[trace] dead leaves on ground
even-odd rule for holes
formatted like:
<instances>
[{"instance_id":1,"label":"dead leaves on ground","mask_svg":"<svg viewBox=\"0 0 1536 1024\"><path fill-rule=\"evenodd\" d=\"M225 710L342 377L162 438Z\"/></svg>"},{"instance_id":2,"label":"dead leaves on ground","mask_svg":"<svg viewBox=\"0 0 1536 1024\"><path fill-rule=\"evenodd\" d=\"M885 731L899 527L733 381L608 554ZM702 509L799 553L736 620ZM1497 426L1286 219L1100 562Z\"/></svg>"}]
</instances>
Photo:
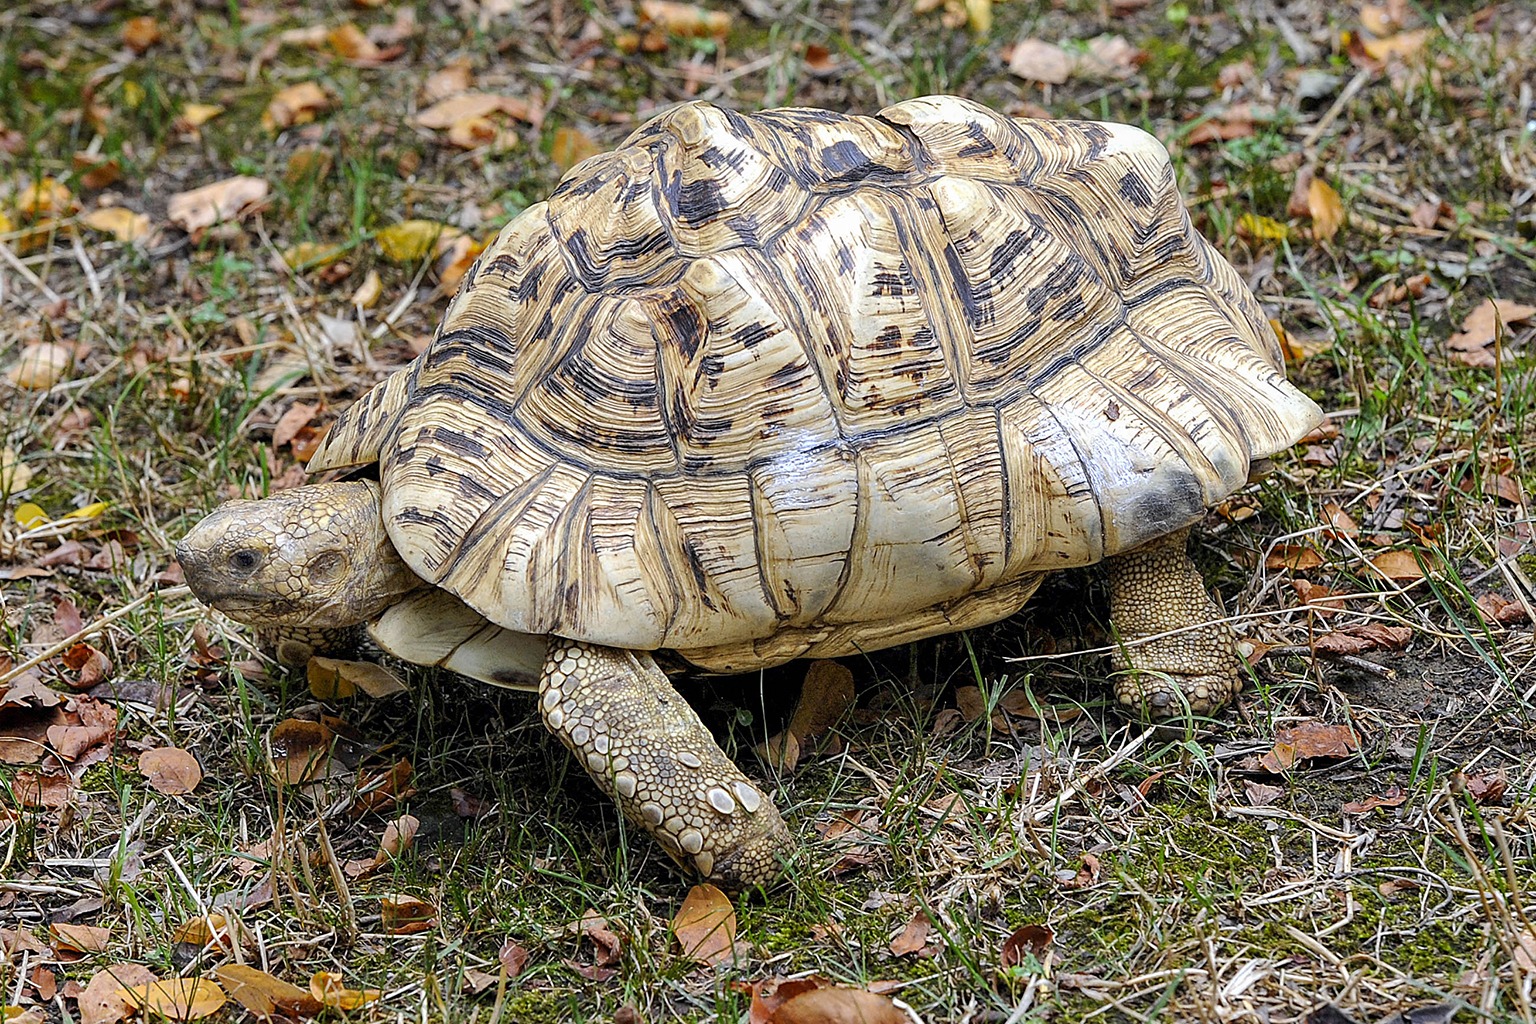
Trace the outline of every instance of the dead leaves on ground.
<instances>
[{"instance_id":1,"label":"dead leaves on ground","mask_svg":"<svg viewBox=\"0 0 1536 1024\"><path fill-rule=\"evenodd\" d=\"M809 666L795 712L787 729L770 737L757 745L757 753L777 770L793 772L802 757L816 749L818 740L826 736L826 746L836 750L838 739L830 730L853 707L855 699L853 675L849 669L835 661L817 660Z\"/></svg>"},{"instance_id":2,"label":"dead leaves on ground","mask_svg":"<svg viewBox=\"0 0 1536 1024\"><path fill-rule=\"evenodd\" d=\"M1536 313L1536 306L1527 305L1504 299L1485 298L1463 321L1459 330L1447 338L1446 347L1452 359L1466 366L1482 368L1494 368L1501 359L1508 361L1511 357L1509 353L1501 350L1506 340L1509 326L1529 321Z\"/></svg>"},{"instance_id":3,"label":"dead leaves on ground","mask_svg":"<svg viewBox=\"0 0 1536 1024\"><path fill-rule=\"evenodd\" d=\"M152 788L165 795L184 795L192 792L202 779L202 770L196 758L185 750L173 746L147 749L140 754L138 765L140 773L144 776Z\"/></svg>"},{"instance_id":4,"label":"dead leaves on ground","mask_svg":"<svg viewBox=\"0 0 1536 1024\"><path fill-rule=\"evenodd\" d=\"M737 921L733 902L715 885L706 883L692 887L670 924L670 929L678 942L684 957L696 963L713 966L731 959L735 952Z\"/></svg>"},{"instance_id":5,"label":"dead leaves on ground","mask_svg":"<svg viewBox=\"0 0 1536 1024\"><path fill-rule=\"evenodd\" d=\"M1336 760L1349 757L1359 750L1360 737L1351 726L1344 724L1333 724L1316 721L1307 721L1294 726L1277 729L1275 746L1258 760L1259 766L1274 774L1283 774L1304 761L1317 760Z\"/></svg>"},{"instance_id":6,"label":"dead leaves on ground","mask_svg":"<svg viewBox=\"0 0 1536 1024\"><path fill-rule=\"evenodd\" d=\"M871 991L839 986L822 977L814 975L802 978L769 978L749 983L736 983L736 989L751 993L747 1024L910 1024L911 1018L886 996Z\"/></svg>"}]
</instances>

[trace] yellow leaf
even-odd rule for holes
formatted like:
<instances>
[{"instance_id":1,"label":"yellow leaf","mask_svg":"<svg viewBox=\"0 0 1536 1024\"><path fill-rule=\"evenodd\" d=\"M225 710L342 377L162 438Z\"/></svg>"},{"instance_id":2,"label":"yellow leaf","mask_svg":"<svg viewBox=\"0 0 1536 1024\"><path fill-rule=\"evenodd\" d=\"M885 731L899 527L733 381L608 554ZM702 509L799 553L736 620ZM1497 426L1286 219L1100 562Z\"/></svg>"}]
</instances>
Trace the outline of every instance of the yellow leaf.
<instances>
[{"instance_id":1,"label":"yellow leaf","mask_svg":"<svg viewBox=\"0 0 1536 1024\"><path fill-rule=\"evenodd\" d=\"M60 521L91 520L99 517L111 506L106 502L96 502L76 509L60 517Z\"/></svg>"},{"instance_id":2,"label":"yellow leaf","mask_svg":"<svg viewBox=\"0 0 1536 1024\"><path fill-rule=\"evenodd\" d=\"M49 518L41 507L33 503L27 502L19 505L15 511L15 517L18 523L23 529L31 530L49 523Z\"/></svg>"},{"instance_id":3,"label":"yellow leaf","mask_svg":"<svg viewBox=\"0 0 1536 1024\"><path fill-rule=\"evenodd\" d=\"M147 215L135 212L124 207L108 207L91 211L82 216L81 221L88 227L111 235L119 242L131 243L143 237L149 231L150 221Z\"/></svg>"},{"instance_id":4,"label":"yellow leaf","mask_svg":"<svg viewBox=\"0 0 1536 1024\"><path fill-rule=\"evenodd\" d=\"M318 1014L322 1005L311 993L250 966L239 964L227 964L216 969L216 974L230 996L258 1017L269 1018L277 1014L287 1017L309 1017Z\"/></svg>"},{"instance_id":5,"label":"yellow leaf","mask_svg":"<svg viewBox=\"0 0 1536 1024\"><path fill-rule=\"evenodd\" d=\"M673 35L692 38L725 37L731 29L731 14L721 11L709 11L697 5L669 0L641 0L638 6L641 23L653 25Z\"/></svg>"},{"instance_id":6,"label":"yellow leaf","mask_svg":"<svg viewBox=\"0 0 1536 1024\"><path fill-rule=\"evenodd\" d=\"M178 1021L186 1021L208 1016L222 1008L226 1000L226 995L215 981L204 978L171 978L153 983L125 987L122 991L123 998L137 1009Z\"/></svg>"},{"instance_id":7,"label":"yellow leaf","mask_svg":"<svg viewBox=\"0 0 1536 1024\"><path fill-rule=\"evenodd\" d=\"M980 36L989 34L993 21L992 0L965 0L965 4L969 26L973 34Z\"/></svg>"},{"instance_id":8,"label":"yellow leaf","mask_svg":"<svg viewBox=\"0 0 1536 1024\"><path fill-rule=\"evenodd\" d=\"M371 309L375 307L382 296L382 279L376 270L369 270L364 280L353 293L351 297L352 304L363 309Z\"/></svg>"},{"instance_id":9,"label":"yellow leaf","mask_svg":"<svg viewBox=\"0 0 1536 1024\"><path fill-rule=\"evenodd\" d=\"M74 212L77 206L74 196L67 188L51 177L44 177L30 183L15 195L13 202L15 210L25 219L63 216Z\"/></svg>"},{"instance_id":10,"label":"yellow leaf","mask_svg":"<svg viewBox=\"0 0 1536 1024\"><path fill-rule=\"evenodd\" d=\"M1321 178L1314 178L1308 188L1308 208L1313 224L1313 233L1316 240L1327 241L1332 239L1343 223L1344 211L1342 201L1336 190Z\"/></svg>"},{"instance_id":11,"label":"yellow leaf","mask_svg":"<svg viewBox=\"0 0 1536 1024\"><path fill-rule=\"evenodd\" d=\"M433 254L440 239L457 236L462 233L452 226L433 221L417 219L404 221L381 230L375 236L384 257L392 263L407 264L418 262Z\"/></svg>"},{"instance_id":12,"label":"yellow leaf","mask_svg":"<svg viewBox=\"0 0 1536 1024\"><path fill-rule=\"evenodd\" d=\"M374 61L380 57L380 49L354 24L349 22L332 29L327 35L327 41L332 50L345 59L351 60Z\"/></svg>"},{"instance_id":13,"label":"yellow leaf","mask_svg":"<svg viewBox=\"0 0 1536 1024\"><path fill-rule=\"evenodd\" d=\"M1251 213L1243 213L1238 220L1238 232L1251 240L1270 241L1279 241L1288 238L1287 226L1271 218Z\"/></svg>"},{"instance_id":14,"label":"yellow leaf","mask_svg":"<svg viewBox=\"0 0 1536 1024\"><path fill-rule=\"evenodd\" d=\"M223 113L226 108L221 105L215 104L197 103L193 102L184 105L178 119L178 127L184 130L197 128Z\"/></svg>"},{"instance_id":15,"label":"yellow leaf","mask_svg":"<svg viewBox=\"0 0 1536 1024\"><path fill-rule=\"evenodd\" d=\"M0 495L7 495L26 489L33 476L33 470L21 460L13 447L0 448Z\"/></svg>"},{"instance_id":16,"label":"yellow leaf","mask_svg":"<svg viewBox=\"0 0 1536 1024\"><path fill-rule=\"evenodd\" d=\"M286 265L294 271L308 271L322 268L336 263L348 252L345 246L335 244L309 241L296 244L283 251L281 255Z\"/></svg>"},{"instance_id":17,"label":"yellow leaf","mask_svg":"<svg viewBox=\"0 0 1536 1024\"><path fill-rule=\"evenodd\" d=\"M601 147L591 138L576 128L562 126L555 131L550 150L551 159L563 173L579 162L602 151Z\"/></svg>"},{"instance_id":18,"label":"yellow leaf","mask_svg":"<svg viewBox=\"0 0 1536 1024\"><path fill-rule=\"evenodd\" d=\"M1418 53L1424 46L1429 36L1429 29L1418 29L1379 39L1363 39L1361 44L1366 54L1372 59L1378 61L1386 61L1394 58L1405 59Z\"/></svg>"},{"instance_id":19,"label":"yellow leaf","mask_svg":"<svg viewBox=\"0 0 1536 1024\"><path fill-rule=\"evenodd\" d=\"M23 349L17 361L6 372L7 377L18 387L26 390L47 391L62 378L72 359L72 351L65 346L51 342L29 344Z\"/></svg>"},{"instance_id":20,"label":"yellow leaf","mask_svg":"<svg viewBox=\"0 0 1536 1024\"><path fill-rule=\"evenodd\" d=\"M298 83L281 89L274 95L262 117L262 123L270 132L293 126L312 122L330 106L330 98L319 84L311 81Z\"/></svg>"},{"instance_id":21,"label":"yellow leaf","mask_svg":"<svg viewBox=\"0 0 1536 1024\"><path fill-rule=\"evenodd\" d=\"M137 82L129 80L122 83L121 96L124 106L131 110L135 110L139 108L147 97L147 93L144 87Z\"/></svg>"},{"instance_id":22,"label":"yellow leaf","mask_svg":"<svg viewBox=\"0 0 1536 1024\"><path fill-rule=\"evenodd\" d=\"M311 978L310 991L313 997L323 1005L344 1010L351 1010L360 1008L378 1000L383 994L381 990L369 989L355 990L345 987L342 976L338 974L327 972L318 972Z\"/></svg>"}]
</instances>

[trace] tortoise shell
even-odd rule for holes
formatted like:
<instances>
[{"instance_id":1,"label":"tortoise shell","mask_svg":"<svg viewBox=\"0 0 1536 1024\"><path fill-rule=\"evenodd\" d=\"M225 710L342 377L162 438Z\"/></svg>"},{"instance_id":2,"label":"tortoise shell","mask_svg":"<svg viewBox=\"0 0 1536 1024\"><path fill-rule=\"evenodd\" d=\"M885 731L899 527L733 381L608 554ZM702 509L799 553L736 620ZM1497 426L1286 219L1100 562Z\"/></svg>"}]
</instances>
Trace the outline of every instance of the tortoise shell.
<instances>
[{"instance_id":1,"label":"tortoise shell","mask_svg":"<svg viewBox=\"0 0 1536 1024\"><path fill-rule=\"evenodd\" d=\"M1277 341L1260 307L1232 268L1190 225L1163 146L1127 125L1006 118L961 98L933 97L902 102L869 117L793 108L746 115L701 102L681 106L637 129L620 148L572 167L552 195L509 222L466 277L429 348L341 415L309 469L378 464L388 534L414 571L506 628L636 649L671 648L705 667L730 670L880 646L998 619L1018 610L1046 571L1096 562L1186 526L1248 479L1250 463L1290 445L1319 419L1317 407L1285 380Z\"/></svg>"}]
</instances>

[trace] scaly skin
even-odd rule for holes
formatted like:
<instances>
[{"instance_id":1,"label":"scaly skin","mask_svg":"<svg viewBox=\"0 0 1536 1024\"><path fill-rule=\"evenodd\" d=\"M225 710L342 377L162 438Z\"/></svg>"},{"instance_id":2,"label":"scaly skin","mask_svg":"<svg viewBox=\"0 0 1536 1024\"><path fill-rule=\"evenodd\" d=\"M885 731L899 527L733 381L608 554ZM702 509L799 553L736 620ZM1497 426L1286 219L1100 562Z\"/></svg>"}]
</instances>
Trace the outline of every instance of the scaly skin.
<instances>
[{"instance_id":1,"label":"scaly skin","mask_svg":"<svg viewBox=\"0 0 1536 1024\"><path fill-rule=\"evenodd\" d=\"M1187 528L1104 562L1109 581L1111 619L1122 644L1182 628L1186 631L1133 646L1123 646L1109 657L1116 674L1115 690L1119 703L1149 719L1166 719L1190 712L1203 715L1213 713L1231 701L1242 685L1243 661L1237 649L1235 633L1210 596L1186 549Z\"/></svg>"}]
</instances>

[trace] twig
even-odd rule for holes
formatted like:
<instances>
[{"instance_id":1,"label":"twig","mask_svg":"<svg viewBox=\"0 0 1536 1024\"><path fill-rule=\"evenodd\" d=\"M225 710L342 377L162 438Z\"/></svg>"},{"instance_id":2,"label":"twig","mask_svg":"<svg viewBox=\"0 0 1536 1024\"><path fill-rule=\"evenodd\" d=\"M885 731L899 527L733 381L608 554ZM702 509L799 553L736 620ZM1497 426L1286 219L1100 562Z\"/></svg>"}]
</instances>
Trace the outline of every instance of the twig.
<instances>
[{"instance_id":1,"label":"twig","mask_svg":"<svg viewBox=\"0 0 1536 1024\"><path fill-rule=\"evenodd\" d=\"M21 261L7 244L0 242L0 257L16 271L19 275L36 289L41 292L50 303L56 303L61 301L61 297L55 292Z\"/></svg>"},{"instance_id":2,"label":"twig","mask_svg":"<svg viewBox=\"0 0 1536 1024\"><path fill-rule=\"evenodd\" d=\"M1340 93L1333 104L1302 140L1301 146L1303 150L1311 150L1323 134L1339 116L1351 100L1357 95L1372 76L1372 72L1366 68L1356 74Z\"/></svg>"},{"instance_id":3,"label":"twig","mask_svg":"<svg viewBox=\"0 0 1536 1024\"><path fill-rule=\"evenodd\" d=\"M1287 645L1269 648L1264 652L1266 657L1273 655L1278 656L1291 656L1337 662L1345 664L1381 678L1388 679L1396 678L1395 670L1354 655L1323 652L1301 645Z\"/></svg>"},{"instance_id":4,"label":"twig","mask_svg":"<svg viewBox=\"0 0 1536 1024\"><path fill-rule=\"evenodd\" d=\"M1161 727L1157 726L1149 726L1143 732L1123 746L1107 759L1088 772L1072 785L1063 790L1051 803L1035 812L1029 819L1034 822L1042 822L1058 813L1065 804L1074 799L1089 779L1105 775L1127 759L1144 745Z\"/></svg>"}]
</instances>

